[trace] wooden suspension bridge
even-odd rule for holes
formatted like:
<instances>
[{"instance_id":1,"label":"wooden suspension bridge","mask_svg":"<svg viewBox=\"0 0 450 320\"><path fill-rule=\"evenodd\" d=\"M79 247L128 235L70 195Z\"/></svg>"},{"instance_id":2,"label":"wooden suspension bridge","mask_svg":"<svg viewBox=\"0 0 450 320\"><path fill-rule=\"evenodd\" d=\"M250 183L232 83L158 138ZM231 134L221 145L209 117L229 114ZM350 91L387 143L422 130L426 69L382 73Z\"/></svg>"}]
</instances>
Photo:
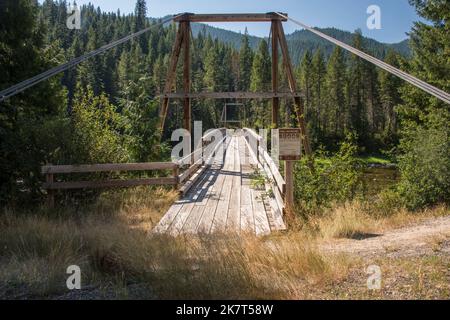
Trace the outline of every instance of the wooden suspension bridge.
<instances>
[{"instance_id":1,"label":"wooden suspension bridge","mask_svg":"<svg viewBox=\"0 0 450 320\"><path fill-rule=\"evenodd\" d=\"M302 95L298 90L282 23L288 20L404 80L445 102L450 104L450 94L344 43L289 17L286 13L273 12L262 14L201 14L183 13L163 20L154 27L173 21L179 24L173 48L164 90L161 96L160 128L163 132L171 98L183 100L183 127L190 136L193 124L191 105L192 99L222 99L226 100L267 99L272 100L272 128L278 128L280 99L293 99L298 126L294 133L291 129L283 129L287 140L294 138L284 151L280 141L280 160L284 160L284 174L279 173L279 167L269 155L264 143L265 139L250 129L242 128L236 131L216 129L224 138L214 141L214 149L210 132L202 138L202 146L184 158L193 159L187 167L183 161L150 163L47 166L41 167L46 180L43 186L48 191L48 205L54 206L55 190L116 187L127 187L143 185L170 185L181 191L181 199L172 206L153 231L173 235L200 233L246 232L263 235L286 228L283 217L293 206L293 167L303 151L309 156L311 150L305 126ZM272 88L271 92L191 92L190 49L191 23L199 22L271 22ZM141 35L153 28L149 27L111 43L43 73L26 80L0 92L0 102L5 100L57 74L76 66L82 62ZM120 172L125 171L165 172L159 177L140 179L119 179L96 181L66 181L54 177L61 174L105 172ZM279 51L285 68L290 92L279 92ZM172 92L181 53L183 53L183 91ZM267 178L259 188L252 185L251 173L261 171ZM225 152L216 156L220 148Z\"/></svg>"},{"instance_id":2,"label":"wooden suspension bridge","mask_svg":"<svg viewBox=\"0 0 450 320\"><path fill-rule=\"evenodd\" d=\"M272 99L272 128L278 128L280 98L293 98L301 137L307 154L311 153L305 125L302 100L297 91L297 86L282 23L287 21L286 15L282 16L276 13L256 14L195 14L187 13L173 19L180 24L177 33L162 99L161 117L161 130L163 130L170 99L178 98L183 100L183 125L188 132L192 132L191 100L196 98L223 99L233 98L238 99ZM156 228L156 232L168 233L175 236L181 233L185 233L246 232L262 235L285 229L283 215L285 208L293 207L293 171L294 161L285 161L285 175L289 183L287 185L279 172L278 167L264 149L259 147L259 142L263 139L248 128L226 137L225 142L225 160L222 166L215 162L200 175L189 193L172 206ZM190 24L194 22L271 22L272 72L272 91L259 93L243 92L215 92L191 93L190 74ZM251 187L252 164L255 169L262 169L269 180L275 182L263 191ZM279 92L279 48L280 46L291 92ZM176 75L176 70L181 52L183 50L183 93L171 93ZM256 140L256 148L252 149L248 138Z\"/></svg>"}]
</instances>

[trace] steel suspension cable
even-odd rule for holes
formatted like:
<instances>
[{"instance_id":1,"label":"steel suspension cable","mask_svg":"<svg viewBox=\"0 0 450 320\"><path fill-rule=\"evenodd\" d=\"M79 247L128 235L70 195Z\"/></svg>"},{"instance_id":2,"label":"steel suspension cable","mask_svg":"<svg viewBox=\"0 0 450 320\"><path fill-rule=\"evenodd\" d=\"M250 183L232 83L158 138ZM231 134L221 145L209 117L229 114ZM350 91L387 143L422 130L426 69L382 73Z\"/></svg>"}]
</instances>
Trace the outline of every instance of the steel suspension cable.
<instances>
[{"instance_id":1,"label":"steel suspension cable","mask_svg":"<svg viewBox=\"0 0 450 320\"><path fill-rule=\"evenodd\" d=\"M378 59L357 49L323 33L301 22L287 16L281 13L276 13L286 19L317 35L354 54L396 76L404 80L430 94L434 96L444 102L450 104L450 94L436 87L431 85L426 82L415 77Z\"/></svg>"},{"instance_id":2,"label":"steel suspension cable","mask_svg":"<svg viewBox=\"0 0 450 320\"><path fill-rule=\"evenodd\" d=\"M143 34L151 30L167 23L171 21L180 15L169 17L147 28L131 34L125 37L110 43L90 52L61 65L48 70L40 74L19 83L7 89L0 91L0 102L1 102L15 95L24 91L29 88L62 72L74 67L83 62L89 59L117 46Z\"/></svg>"}]
</instances>

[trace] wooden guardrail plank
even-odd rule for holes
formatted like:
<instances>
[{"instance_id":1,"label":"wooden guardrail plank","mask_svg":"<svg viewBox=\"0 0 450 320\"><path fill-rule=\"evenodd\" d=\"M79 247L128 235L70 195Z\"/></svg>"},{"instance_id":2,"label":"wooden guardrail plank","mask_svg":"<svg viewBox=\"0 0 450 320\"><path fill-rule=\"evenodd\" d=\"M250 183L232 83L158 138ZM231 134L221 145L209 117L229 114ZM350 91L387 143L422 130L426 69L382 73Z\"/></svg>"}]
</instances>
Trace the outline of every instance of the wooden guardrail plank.
<instances>
[{"instance_id":1,"label":"wooden guardrail plank","mask_svg":"<svg viewBox=\"0 0 450 320\"><path fill-rule=\"evenodd\" d=\"M250 155L257 164L258 162L257 156L254 151L251 147L249 141L248 143L247 139L244 139L245 141ZM248 129L243 129L246 130Z\"/></svg>"},{"instance_id":2,"label":"wooden guardrail plank","mask_svg":"<svg viewBox=\"0 0 450 320\"><path fill-rule=\"evenodd\" d=\"M190 190L198 180L207 168L206 166L200 166L199 168L190 178L180 189L179 191L182 196L183 194L183 196L189 192Z\"/></svg>"},{"instance_id":3,"label":"wooden guardrail plank","mask_svg":"<svg viewBox=\"0 0 450 320\"><path fill-rule=\"evenodd\" d=\"M274 195L274 199L270 202L275 214L275 216L279 216L280 212L284 212L285 208L284 196L286 192L286 183L283 177L280 173L278 167L270 156L265 149L260 146L260 142L262 141L262 137L258 136L253 130L246 128L243 130L246 131L248 135L256 139L257 143L257 148L256 153L252 149L249 143L246 138L246 143L251 156L256 162L259 168L263 170L272 181L268 186L271 188Z\"/></svg>"},{"instance_id":4,"label":"wooden guardrail plank","mask_svg":"<svg viewBox=\"0 0 450 320\"><path fill-rule=\"evenodd\" d=\"M122 187L129 187L149 185L176 185L178 181L175 177L169 177L167 178L157 178L141 179L119 180L88 181L77 181L61 182L45 183L44 188L51 190L55 190L59 189L64 190L76 189L97 188Z\"/></svg>"},{"instance_id":5,"label":"wooden guardrail plank","mask_svg":"<svg viewBox=\"0 0 450 320\"><path fill-rule=\"evenodd\" d=\"M283 197L279 190L272 184L272 190L274 194L275 198L275 200L279 208L279 209L283 211L285 207L284 200L283 202Z\"/></svg>"},{"instance_id":6,"label":"wooden guardrail plank","mask_svg":"<svg viewBox=\"0 0 450 320\"><path fill-rule=\"evenodd\" d=\"M285 190L285 186L286 184L277 167L273 160L268 153L264 149L260 147L259 152L263 156L259 158L264 160L264 161L268 166L269 170L266 170L266 173L271 176L272 176L276 183L280 191L284 194Z\"/></svg>"},{"instance_id":7,"label":"wooden guardrail plank","mask_svg":"<svg viewBox=\"0 0 450 320\"><path fill-rule=\"evenodd\" d=\"M42 167L42 174L50 174L87 173L102 172L125 171L140 171L163 170L173 170L177 165L176 163L164 162L156 162L152 163L137 163L115 164L103 164L81 165L50 165Z\"/></svg>"},{"instance_id":8,"label":"wooden guardrail plank","mask_svg":"<svg viewBox=\"0 0 450 320\"><path fill-rule=\"evenodd\" d=\"M195 173L201 165L203 160L201 159L199 159L183 173L180 175L179 176L179 181L180 183L184 183L187 179Z\"/></svg>"},{"instance_id":9,"label":"wooden guardrail plank","mask_svg":"<svg viewBox=\"0 0 450 320\"><path fill-rule=\"evenodd\" d=\"M225 137L216 145L211 155L211 156L206 159L203 158L203 157L198 160L192 165L183 173L179 176L179 183L183 183L190 178L193 174L197 172L199 168L203 168L202 165L203 162L208 163L213 154L218 150L220 146L224 143ZM189 188L185 188L181 191L185 193L184 189L189 189L190 187ZM200 151L204 151L201 148Z\"/></svg>"}]
</instances>

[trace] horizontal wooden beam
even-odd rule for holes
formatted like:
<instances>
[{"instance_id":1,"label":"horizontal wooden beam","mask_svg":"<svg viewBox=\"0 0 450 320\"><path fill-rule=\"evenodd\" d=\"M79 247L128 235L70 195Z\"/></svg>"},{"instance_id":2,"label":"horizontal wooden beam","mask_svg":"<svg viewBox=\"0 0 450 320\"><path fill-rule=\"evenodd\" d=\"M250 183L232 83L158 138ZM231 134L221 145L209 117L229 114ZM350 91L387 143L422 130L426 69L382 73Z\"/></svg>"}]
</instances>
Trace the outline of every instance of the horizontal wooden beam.
<instances>
[{"instance_id":1,"label":"horizontal wooden beam","mask_svg":"<svg viewBox=\"0 0 450 320\"><path fill-rule=\"evenodd\" d=\"M263 164L265 171L268 176L274 178L271 180L275 181L276 184L279 190L282 194L285 194L286 184L285 180L284 179L280 173L278 167L268 153L261 147L259 147L259 154L260 154L259 158L262 163L263 161L267 164L267 169L264 163L261 164Z\"/></svg>"},{"instance_id":2,"label":"horizontal wooden beam","mask_svg":"<svg viewBox=\"0 0 450 320\"><path fill-rule=\"evenodd\" d=\"M198 167L196 168L198 168L197 172L194 173L187 182L183 184L179 191L180 195L183 196L187 194L199 179L205 171L207 168L207 166L206 165L202 165Z\"/></svg>"},{"instance_id":3,"label":"horizontal wooden beam","mask_svg":"<svg viewBox=\"0 0 450 320\"><path fill-rule=\"evenodd\" d=\"M120 180L89 181L77 181L63 182L43 183L43 189L54 190L84 189L108 188L119 187L130 187L152 185L175 185L178 183L178 179L173 177L167 178L156 178L142 179Z\"/></svg>"},{"instance_id":4,"label":"horizontal wooden beam","mask_svg":"<svg viewBox=\"0 0 450 320\"><path fill-rule=\"evenodd\" d=\"M81 173L105 172L122 171L139 171L162 170L168 170L173 169L178 166L176 163L166 162L153 162L151 163L135 163L113 164L104 164L82 165L50 165L42 167L42 174L58 174Z\"/></svg>"},{"instance_id":5,"label":"horizontal wooden beam","mask_svg":"<svg viewBox=\"0 0 450 320\"><path fill-rule=\"evenodd\" d=\"M292 98L301 97L301 94L297 93L285 92L280 92L276 93L270 92L211 92L189 93L185 93L181 92L179 93L170 93L161 95L160 98L177 99L182 99L186 98L195 99L261 99L284 98Z\"/></svg>"},{"instance_id":6,"label":"horizontal wooden beam","mask_svg":"<svg viewBox=\"0 0 450 320\"><path fill-rule=\"evenodd\" d=\"M269 22L274 20L283 21L287 21L287 19L281 16L274 12L268 13L257 13L219 14L201 14L185 13L179 16L174 19L175 22L181 22L185 21L194 22L258 22ZM286 12L281 14L287 16Z\"/></svg>"}]
</instances>

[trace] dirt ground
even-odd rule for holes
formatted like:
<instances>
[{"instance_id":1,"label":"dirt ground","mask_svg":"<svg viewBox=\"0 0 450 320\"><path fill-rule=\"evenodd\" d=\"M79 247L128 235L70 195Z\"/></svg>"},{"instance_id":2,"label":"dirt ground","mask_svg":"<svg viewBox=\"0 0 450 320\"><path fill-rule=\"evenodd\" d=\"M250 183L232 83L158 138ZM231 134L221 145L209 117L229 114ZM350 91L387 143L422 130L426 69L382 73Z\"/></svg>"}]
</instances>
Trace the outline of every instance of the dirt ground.
<instances>
[{"instance_id":1,"label":"dirt ground","mask_svg":"<svg viewBox=\"0 0 450 320\"><path fill-rule=\"evenodd\" d=\"M361 257L372 257L383 256L387 258L393 258L416 257L434 253L438 251L442 254L450 255L450 216L426 220L420 224L394 230L388 231L383 234L364 234L357 237L359 239L351 239L331 240L320 247L326 252L331 252L352 254Z\"/></svg>"},{"instance_id":2,"label":"dirt ground","mask_svg":"<svg viewBox=\"0 0 450 320\"><path fill-rule=\"evenodd\" d=\"M405 300L420 300L424 299L435 300L450 300L450 216L430 219L418 224L385 232L381 234L373 234L361 235L359 239L351 239L333 240L325 243L320 247L324 252L347 255L354 258L358 261L344 280L327 286L323 289L312 290L306 298L317 299L372 299ZM382 279L380 290L367 290L367 281L369 276L367 268L374 265L380 267Z\"/></svg>"}]
</instances>

